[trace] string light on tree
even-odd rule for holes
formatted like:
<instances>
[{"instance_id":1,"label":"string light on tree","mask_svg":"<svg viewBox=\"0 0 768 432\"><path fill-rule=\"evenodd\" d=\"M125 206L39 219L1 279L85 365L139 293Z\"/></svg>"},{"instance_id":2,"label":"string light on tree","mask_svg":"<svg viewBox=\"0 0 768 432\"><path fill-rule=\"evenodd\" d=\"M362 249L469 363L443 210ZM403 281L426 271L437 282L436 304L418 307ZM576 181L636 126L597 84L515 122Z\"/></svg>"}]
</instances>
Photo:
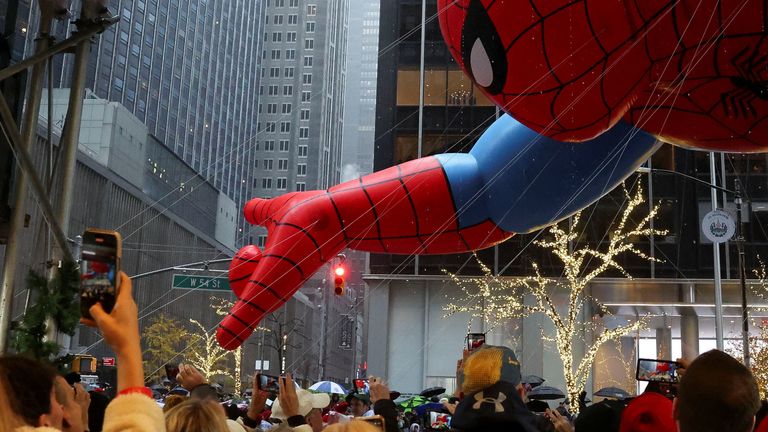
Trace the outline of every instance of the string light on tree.
<instances>
[{"instance_id":1,"label":"string light on tree","mask_svg":"<svg viewBox=\"0 0 768 432\"><path fill-rule=\"evenodd\" d=\"M461 299L450 299L444 310L446 317L459 313L466 313L473 317L480 317L487 322L498 323L511 318L519 318L534 314L541 314L551 321L555 329L554 337L542 334L543 338L553 341L561 359L568 397L575 402L584 387L589 376L599 348L609 341L618 341L622 337L646 328L648 315L614 328L605 328L596 321L580 322L579 316L587 301L594 305L604 314L608 313L600 302L584 293L589 283L612 268L627 278L633 278L616 260L620 255L631 254L646 260L659 262L636 247L632 242L633 238L666 235L667 231L650 228L650 223L658 211L658 204L632 228L627 227L632 216L644 201L642 186L638 186L633 196L624 188L627 204L605 247L595 250L588 246L576 247L579 236L580 213L574 215L568 229L556 225L548 228L549 239L534 241L536 245L550 252L562 264L563 276L557 279L543 276L537 263L533 263L533 276L506 278L494 275L490 268L478 259L483 275L479 277L461 277L451 273L445 272L460 288L463 294ZM585 343L585 354L578 360L573 345L584 338L580 336L587 332L594 334L594 339ZM565 309L558 306L554 299L556 292L566 292L569 302ZM533 296L534 304L525 304L523 300L526 294ZM570 407L578 413L578 404L573 403ZM593 260L600 263L592 269Z\"/></svg>"}]
</instances>

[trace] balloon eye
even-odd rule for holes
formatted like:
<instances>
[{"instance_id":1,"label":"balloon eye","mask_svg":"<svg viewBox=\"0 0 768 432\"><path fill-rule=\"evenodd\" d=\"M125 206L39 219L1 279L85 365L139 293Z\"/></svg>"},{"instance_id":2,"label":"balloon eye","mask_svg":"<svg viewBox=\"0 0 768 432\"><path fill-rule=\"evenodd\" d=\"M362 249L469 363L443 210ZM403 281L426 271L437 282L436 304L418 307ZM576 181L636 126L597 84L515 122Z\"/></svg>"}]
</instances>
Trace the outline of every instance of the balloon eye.
<instances>
[{"instance_id":1,"label":"balloon eye","mask_svg":"<svg viewBox=\"0 0 768 432\"><path fill-rule=\"evenodd\" d=\"M463 62L475 82L493 95L502 92L506 79L508 63L505 49L497 32L494 24L480 0L471 0L467 12L462 31L462 43L461 47Z\"/></svg>"}]
</instances>

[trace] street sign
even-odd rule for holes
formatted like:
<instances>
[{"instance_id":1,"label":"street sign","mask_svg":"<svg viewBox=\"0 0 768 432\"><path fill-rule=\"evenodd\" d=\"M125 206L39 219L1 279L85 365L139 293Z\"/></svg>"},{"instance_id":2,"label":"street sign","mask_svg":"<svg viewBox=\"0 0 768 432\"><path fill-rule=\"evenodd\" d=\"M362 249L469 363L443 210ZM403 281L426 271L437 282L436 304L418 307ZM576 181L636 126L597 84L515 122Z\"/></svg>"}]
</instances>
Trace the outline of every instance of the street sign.
<instances>
[{"instance_id":1,"label":"street sign","mask_svg":"<svg viewBox=\"0 0 768 432\"><path fill-rule=\"evenodd\" d=\"M705 237L714 243L723 243L731 239L735 233L736 228L734 219L731 214L721 209L717 209L706 214L703 219L701 227Z\"/></svg>"},{"instance_id":2,"label":"street sign","mask_svg":"<svg viewBox=\"0 0 768 432\"><path fill-rule=\"evenodd\" d=\"M115 358L113 357L104 357L103 356L102 361L103 366L115 366Z\"/></svg>"},{"instance_id":3,"label":"street sign","mask_svg":"<svg viewBox=\"0 0 768 432\"><path fill-rule=\"evenodd\" d=\"M227 276L203 276L195 275L173 274L172 289L187 289L202 290L225 291L230 291L229 281Z\"/></svg>"}]
</instances>

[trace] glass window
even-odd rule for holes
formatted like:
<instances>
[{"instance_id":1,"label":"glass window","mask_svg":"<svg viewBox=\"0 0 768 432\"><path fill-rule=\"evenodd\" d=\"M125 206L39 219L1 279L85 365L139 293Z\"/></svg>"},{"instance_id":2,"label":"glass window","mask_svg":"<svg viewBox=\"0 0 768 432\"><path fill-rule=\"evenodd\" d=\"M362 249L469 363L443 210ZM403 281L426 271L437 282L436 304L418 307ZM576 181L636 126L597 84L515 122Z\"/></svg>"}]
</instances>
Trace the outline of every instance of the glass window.
<instances>
[{"instance_id":1,"label":"glass window","mask_svg":"<svg viewBox=\"0 0 768 432\"><path fill-rule=\"evenodd\" d=\"M288 159L279 159L278 162L278 171L287 171L288 167Z\"/></svg>"},{"instance_id":2,"label":"glass window","mask_svg":"<svg viewBox=\"0 0 768 432\"><path fill-rule=\"evenodd\" d=\"M300 127L299 130L299 138L302 139L308 139L309 137L309 127Z\"/></svg>"},{"instance_id":3,"label":"glass window","mask_svg":"<svg viewBox=\"0 0 768 432\"><path fill-rule=\"evenodd\" d=\"M315 16L317 13L317 5L315 4L308 4L307 7L307 15L310 16Z\"/></svg>"},{"instance_id":4,"label":"glass window","mask_svg":"<svg viewBox=\"0 0 768 432\"><path fill-rule=\"evenodd\" d=\"M307 22L305 25L305 29L307 33L314 33L315 31L315 27L316 23L314 22Z\"/></svg>"},{"instance_id":5,"label":"glass window","mask_svg":"<svg viewBox=\"0 0 768 432\"><path fill-rule=\"evenodd\" d=\"M282 106L282 114L290 114L292 111L292 104L290 103L283 103Z\"/></svg>"},{"instance_id":6,"label":"glass window","mask_svg":"<svg viewBox=\"0 0 768 432\"><path fill-rule=\"evenodd\" d=\"M313 50L314 48L314 40L312 39L305 39L305 49L308 50Z\"/></svg>"},{"instance_id":7,"label":"glass window","mask_svg":"<svg viewBox=\"0 0 768 432\"><path fill-rule=\"evenodd\" d=\"M289 149L289 141L287 140L280 140L279 143L279 151L282 152L287 152Z\"/></svg>"},{"instance_id":8,"label":"glass window","mask_svg":"<svg viewBox=\"0 0 768 432\"><path fill-rule=\"evenodd\" d=\"M295 14L293 14L288 16L288 25L297 25L298 23L298 16Z\"/></svg>"},{"instance_id":9,"label":"glass window","mask_svg":"<svg viewBox=\"0 0 768 432\"><path fill-rule=\"evenodd\" d=\"M312 67L313 63L313 57L311 56L304 56L304 67Z\"/></svg>"},{"instance_id":10,"label":"glass window","mask_svg":"<svg viewBox=\"0 0 768 432\"><path fill-rule=\"evenodd\" d=\"M286 190L287 188L287 178L283 177L279 177L281 178L277 178L277 187L275 187L279 190Z\"/></svg>"},{"instance_id":11,"label":"glass window","mask_svg":"<svg viewBox=\"0 0 768 432\"><path fill-rule=\"evenodd\" d=\"M301 157L307 157L308 153L308 146L306 145L302 145L298 146L298 156Z\"/></svg>"},{"instance_id":12,"label":"glass window","mask_svg":"<svg viewBox=\"0 0 768 432\"><path fill-rule=\"evenodd\" d=\"M297 175L300 176L306 176L307 170L307 164L303 163L301 163L297 165Z\"/></svg>"},{"instance_id":13,"label":"glass window","mask_svg":"<svg viewBox=\"0 0 768 432\"><path fill-rule=\"evenodd\" d=\"M296 191L300 191L299 192L307 190L306 189L306 183L302 182L298 183L296 183Z\"/></svg>"}]
</instances>

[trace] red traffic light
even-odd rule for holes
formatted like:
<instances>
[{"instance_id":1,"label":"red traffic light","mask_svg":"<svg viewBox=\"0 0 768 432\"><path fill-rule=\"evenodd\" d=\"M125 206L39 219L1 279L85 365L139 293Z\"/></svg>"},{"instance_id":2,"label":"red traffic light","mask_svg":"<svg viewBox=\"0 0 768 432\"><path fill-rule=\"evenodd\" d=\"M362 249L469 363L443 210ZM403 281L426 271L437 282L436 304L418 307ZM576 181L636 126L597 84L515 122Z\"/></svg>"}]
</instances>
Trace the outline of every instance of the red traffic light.
<instances>
[{"instance_id":1,"label":"red traffic light","mask_svg":"<svg viewBox=\"0 0 768 432\"><path fill-rule=\"evenodd\" d=\"M338 296L343 295L345 290L345 280L344 276L346 271L344 265L338 264L333 269L334 279L333 277L334 285L334 293Z\"/></svg>"}]
</instances>

